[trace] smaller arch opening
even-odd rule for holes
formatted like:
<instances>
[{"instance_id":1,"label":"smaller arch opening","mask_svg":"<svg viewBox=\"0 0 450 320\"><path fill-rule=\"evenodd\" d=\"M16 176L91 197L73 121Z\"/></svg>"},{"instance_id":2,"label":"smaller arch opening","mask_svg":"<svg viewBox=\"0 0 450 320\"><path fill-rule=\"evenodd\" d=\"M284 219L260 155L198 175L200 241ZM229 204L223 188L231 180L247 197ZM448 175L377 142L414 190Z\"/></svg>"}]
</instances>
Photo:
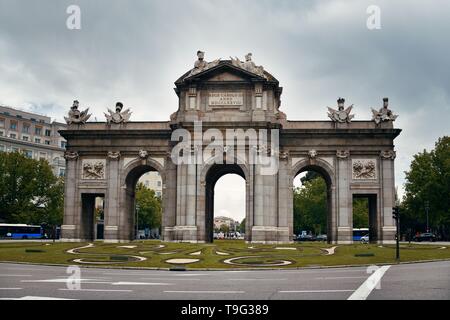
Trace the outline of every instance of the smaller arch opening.
<instances>
[{"instance_id":1,"label":"smaller arch opening","mask_svg":"<svg viewBox=\"0 0 450 320\"><path fill-rule=\"evenodd\" d=\"M131 169L125 179L126 191L126 202L129 225L130 235L130 239L160 239L162 220L162 209L163 183L162 178L158 170L154 167L147 164L143 164Z\"/></svg>"}]
</instances>

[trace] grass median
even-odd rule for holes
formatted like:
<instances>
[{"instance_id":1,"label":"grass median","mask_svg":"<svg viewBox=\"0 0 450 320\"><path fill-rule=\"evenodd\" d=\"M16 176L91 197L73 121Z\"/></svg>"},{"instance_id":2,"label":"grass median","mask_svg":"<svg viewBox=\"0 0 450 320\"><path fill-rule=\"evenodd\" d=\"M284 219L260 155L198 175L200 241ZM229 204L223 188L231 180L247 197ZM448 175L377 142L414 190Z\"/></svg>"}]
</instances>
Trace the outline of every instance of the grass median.
<instances>
[{"instance_id":1,"label":"grass median","mask_svg":"<svg viewBox=\"0 0 450 320\"><path fill-rule=\"evenodd\" d=\"M265 268L293 268L319 266L359 265L389 263L396 263L395 256L395 245L389 245L383 246L375 244L330 245L325 243L313 243L305 242L280 245L272 245L250 244L237 240L218 240L211 244L168 243L155 240L132 241L125 244L107 244L99 241L93 242L90 247L82 248L90 243L76 243L6 242L0 243L0 261L40 263L45 264L84 265L106 267L129 267L170 268L176 266L183 266L189 269ZM431 260L450 259L450 248L438 245L401 244L401 262ZM68 249L81 248L69 253ZM326 250L335 247L335 250Z\"/></svg>"}]
</instances>

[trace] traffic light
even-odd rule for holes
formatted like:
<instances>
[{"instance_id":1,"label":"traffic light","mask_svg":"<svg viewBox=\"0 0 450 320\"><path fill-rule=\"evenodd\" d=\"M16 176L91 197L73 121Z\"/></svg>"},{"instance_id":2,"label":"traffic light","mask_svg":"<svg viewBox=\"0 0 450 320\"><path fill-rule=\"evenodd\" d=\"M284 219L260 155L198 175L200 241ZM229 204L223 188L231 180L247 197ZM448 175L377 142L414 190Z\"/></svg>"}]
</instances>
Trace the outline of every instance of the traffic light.
<instances>
[{"instance_id":1,"label":"traffic light","mask_svg":"<svg viewBox=\"0 0 450 320\"><path fill-rule=\"evenodd\" d=\"M397 220L399 217L399 209L398 207L394 207L392 208L393 218Z\"/></svg>"}]
</instances>

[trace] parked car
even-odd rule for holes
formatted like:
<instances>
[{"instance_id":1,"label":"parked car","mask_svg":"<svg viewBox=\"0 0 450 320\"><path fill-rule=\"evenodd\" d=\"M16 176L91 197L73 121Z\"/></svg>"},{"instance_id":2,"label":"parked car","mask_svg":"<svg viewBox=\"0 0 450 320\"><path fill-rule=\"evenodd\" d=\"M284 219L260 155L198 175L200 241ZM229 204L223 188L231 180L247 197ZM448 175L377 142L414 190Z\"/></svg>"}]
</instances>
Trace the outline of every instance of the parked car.
<instances>
[{"instance_id":1,"label":"parked car","mask_svg":"<svg viewBox=\"0 0 450 320\"><path fill-rule=\"evenodd\" d=\"M320 234L322 235L317 235L316 237L316 241L327 241L327 235L325 234Z\"/></svg>"},{"instance_id":2,"label":"parked car","mask_svg":"<svg viewBox=\"0 0 450 320\"><path fill-rule=\"evenodd\" d=\"M316 239L313 235L303 234L302 234L298 236L296 240L299 241L315 241Z\"/></svg>"},{"instance_id":3,"label":"parked car","mask_svg":"<svg viewBox=\"0 0 450 320\"><path fill-rule=\"evenodd\" d=\"M413 241L421 242L424 241L428 241L432 242L436 241L436 235L435 235L432 233L421 233L413 238Z\"/></svg>"},{"instance_id":4,"label":"parked car","mask_svg":"<svg viewBox=\"0 0 450 320\"><path fill-rule=\"evenodd\" d=\"M362 244L363 243L369 243L369 234L365 234L367 235L363 235L360 240Z\"/></svg>"}]
</instances>

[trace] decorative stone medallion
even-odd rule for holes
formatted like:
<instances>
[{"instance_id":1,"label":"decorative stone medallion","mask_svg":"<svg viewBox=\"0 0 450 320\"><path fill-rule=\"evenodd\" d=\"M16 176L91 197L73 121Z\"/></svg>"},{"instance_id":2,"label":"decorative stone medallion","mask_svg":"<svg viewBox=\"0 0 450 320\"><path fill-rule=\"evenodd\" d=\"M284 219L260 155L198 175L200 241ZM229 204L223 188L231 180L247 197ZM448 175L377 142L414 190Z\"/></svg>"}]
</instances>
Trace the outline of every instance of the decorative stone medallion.
<instances>
[{"instance_id":1,"label":"decorative stone medallion","mask_svg":"<svg viewBox=\"0 0 450 320\"><path fill-rule=\"evenodd\" d=\"M396 151L392 150L384 150L386 151L381 151L380 156L383 159L388 159L395 160L396 156Z\"/></svg>"},{"instance_id":2,"label":"decorative stone medallion","mask_svg":"<svg viewBox=\"0 0 450 320\"><path fill-rule=\"evenodd\" d=\"M117 152L112 151L108 152L108 158L115 160L118 160L120 157L120 152Z\"/></svg>"},{"instance_id":3,"label":"decorative stone medallion","mask_svg":"<svg viewBox=\"0 0 450 320\"><path fill-rule=\"evenodd\" d=\"M82 179L92 180L97 179L104 179L105 177L105 173L106 161L103 159L89 159L87 160L83 160L82 165Z\"/></svg>"},{"instance_id":4,"label":"decorative stone medallion","mask_svg":"<svg viewBox=\"0 0 450 320\"><path fill-rule=\"evenodd\" d=\"M336 154L337 158L342 159L347 159L349 157L350 153L350 151L348 150L337 150L337 153Z\"/></svg>"},{"instance_id":5,"label":"decorative stone medallion","mask_svg":"<svg viewBox=\"0 0 450 320\"><path fill-rule=\"evenodd\" d=\"M370 159L353 159L352 162L352 175L353 179L357 180L370 179L372 180L377 179L376 160Z\"/></svg>"}]
</instances>

